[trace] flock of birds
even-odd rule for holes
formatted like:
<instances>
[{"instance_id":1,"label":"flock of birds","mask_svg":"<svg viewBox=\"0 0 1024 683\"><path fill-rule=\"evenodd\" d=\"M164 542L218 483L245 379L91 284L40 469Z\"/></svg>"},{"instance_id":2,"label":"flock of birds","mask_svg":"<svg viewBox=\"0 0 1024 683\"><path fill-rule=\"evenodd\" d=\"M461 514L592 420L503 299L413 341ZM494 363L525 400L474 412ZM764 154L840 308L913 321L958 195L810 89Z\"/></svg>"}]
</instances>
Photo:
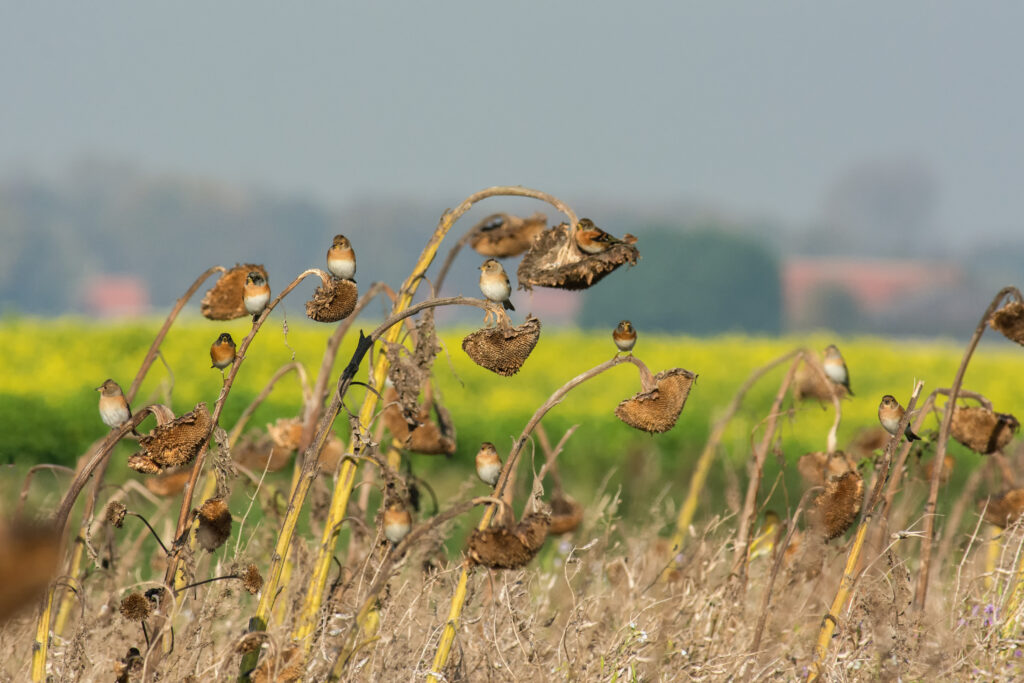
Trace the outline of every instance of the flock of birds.
<instances>
[{"instance_id":1,"label":"flock of birds","mask_svg":"<svg viewBox=\"0 0 1024 683\"><path fill-rule=\"evenodd\" d=\"M510 301L512 290L509 278L500 262L489 257L480 267L479 287L484 297L510 311L516 310ZM100 387L99 411L102 421L110 428L118 428L131 419L131 410L118 383L108 378ZM579 250L589 255L599 254L622 242L599 228L586 218L579 220L573 235ZM327 253L327 268L335 278L353 279L356 272L356 257L350 241L343 235L336 235ZM256 317L263 313L270 300L270 289L267 280L260 272L252 271L247 274L243 290L243 300L246 311ZM384 532L387 539L397 545L412 529L411 515L403 504L396 501L387 505L383 517ZM493 487L497 484L502 468L502 460L493 443L483 442L475 457L476 472L481 481ZM823 370L830 381L845 388L852 397L849 373L843 356L835 345L829 345L824 352ZM223 371L235 362L236 345L230 334L225 332L218 336L210 349L212 367ZM879 422L889 434L895 436L905 411L893 395L884 395L878 409ZM618 352L630 353L637 342L637 331L629 320L622 320L613 332L612 337ZM920 440L907 425L904 433L909 441Z\"/></svg>"}]
</instances>

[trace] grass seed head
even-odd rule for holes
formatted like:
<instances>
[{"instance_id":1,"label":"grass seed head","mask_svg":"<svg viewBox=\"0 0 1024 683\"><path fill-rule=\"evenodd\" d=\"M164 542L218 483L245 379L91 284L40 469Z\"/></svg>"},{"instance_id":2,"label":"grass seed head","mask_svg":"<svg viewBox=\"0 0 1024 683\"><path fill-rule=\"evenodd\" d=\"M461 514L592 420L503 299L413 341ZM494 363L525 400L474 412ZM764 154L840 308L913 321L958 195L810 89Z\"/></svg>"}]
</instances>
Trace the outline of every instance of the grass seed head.
<instances>
[{"instance_id":1,"label":"grass seed head","mask_svg":"<svg viewBox=\"0 0 1024 683\"><path fill-rule=\"evenodd\" d=\"M118 501L110 501L105 508L105 520L116 528L121 528L127 513L127 509L125 505Z\"/></svg>"},{"instance_id":2,"label":"grass seed head","mask_svg":"<svg viewBox=\"0 0 1024 683\"><path fill-rule=\"evenodd\" d=\"M150 601L143 594L132 592L120 602L120 612L124 618L130 621L143 621L149 617L152 609Z\"/></svg>"},{"instance_id":3,"label":"grass seed head","mask_svg":"<svg viewBox=\"0 0 1024 683\"><path fill-rule=\"evenodd\" d=\"M224 544L230 535L232 520L231 514L225 502L218 498L212 498L203 503L199 511L199 522L196 534L199 544L206 550L212 552Z\"/></svg>"}]
</instances>

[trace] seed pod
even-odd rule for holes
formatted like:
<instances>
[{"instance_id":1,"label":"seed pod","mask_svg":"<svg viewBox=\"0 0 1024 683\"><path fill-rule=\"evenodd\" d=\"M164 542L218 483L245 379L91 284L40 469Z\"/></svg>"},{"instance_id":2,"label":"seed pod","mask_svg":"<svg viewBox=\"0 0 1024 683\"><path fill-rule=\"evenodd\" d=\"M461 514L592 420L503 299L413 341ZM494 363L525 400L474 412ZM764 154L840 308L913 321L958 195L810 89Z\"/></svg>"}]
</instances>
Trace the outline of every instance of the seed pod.
<instances>
[{"instance_id":1,"label":"seed pod","mask_svg":"<svg viewBox=\"0 0 1024 683\"><path fill-rule=\"evenodd\" d=\"M799 365L794 378L794 395L797 400L805 400L812 399L822 402L831 401L834 392L841 398L846 397L848 393L847 389L843 386L832 382L808 365L806 361Z\"/></svg>"},{"instance_id":2,"label":"seed pod","mask_svg":"<svg viewBox=\"0 0 1024 683\"><path fill-rule=\"evenodd\" d=\"M327 323L337 322L346 318L353 312L358 301L358 288L355 282L347 279L331 278L319 286L311 298L306 304L306 313L309 318L315 321Z\"/></svg>"},{"instance_id":3,"label":"seed pod","mask_svg":"<svg viewBox=\"0 0 1024 683\"><path fill-rule=\"evenodd\" d=\"M631 235L624 236L621 242L613 245L603 252L591 255L585 254L576 247L572 229L568 224L563 223L538 235L534 240L530 249L523 258L517 270L519 286L526 289L538 286L575 290L588 288L625 263L635 265L640 253L634 245L636 238Z\"/></svg>"},{"instance_id":4,"label":"seed pod","mask_svg":"<svg viewBox=\"0 0 1024 683\"><path fill-rule=\"evenodd\" d=\"M212 498L203 503L199 511L199 522L196 533L197 540L204 549L211 552L223 545L230 535L232 522L231 512L225 502L218 498Z\"/></svg>"},{"instance_id":5,"label":"seed pod","mask_svg":"<svg viewBox=\"0 0 1024 683\"><path fill-rule=\"evenodd\" d=\"M125 505L118 501L110 501L105 508L105 520L116 528L121 528L128 510Z\"/></svg>"},{"instance_id":6,"label":"seed pod","mask_svg":"<svg viewBox=\"0 0 1024 683\"><path fill-rule=\"evenodd\" d=\"M167 497L175 496L182 491L191 474L190 469L182 469L182 470L171 472L166 472L160 475L145 478L143 482L147 489L158 496Z\"/></svg>"},{"instance_id":7,"label":"seed pod","mask_svg":"<svg viewBox=\"0 0 1024 683\"><path fill-rule=\"evenodd\" d=\"M1000 332L1009 339L1024 346L1024 303L1017 301L1011 301L996 311L989 321L989 325Z\"/></svg>"},{"instance_id":8,"label":"seed pod","mask_svg":"<svg viewBox=\"0 0 1024 683\"><path fill-rule=\"evenodd\" d=\"M120 612L124 618L130 621L143 621L149 617L152 609L150 601L139 593L131 593L124 598L120 604Z\"/></svg>"},{"instance_id":9,"label":"seed pod","mask_svg":"<svg viewBox=\"0 0 1024 683\"><path fill-rule=\"evenodd\" d=\"M38 600L44 593L52 578L56 574L62 554L61 533L53 526L20 520L8 520L0 517L0 625L28 605Z\"/></svg>"},{"instance_id":10,"label":"seed pod","mask_svg":"<svg viewBox=\"0 0 1024 683\"><path fill-rule=\"evenodd\" d=\"M263 583L263 579L258 569L255 564L249 564L242 576L242 580L243 586L247 592L254 595L258 593L262 587Z\"/></svg>"},{"instance_id":11,"label":"seed pod","mask_svg":"<svg viewBox=\"0 0 1024 683\"><path fill-rule=\"evenodd\" d=\"M550 523L550 515L535 513L527 516L514 527L492 527L482 531L478 529L473 532L468 541L468 556L473 563L497 569L515 569L526 565L536 554L542 546L547 536Z\"/></svg>"},{"instance_id":12,"label":"seed pod","mask_svg":"<svg viewBox=\"0 0 1024 683\"><path fill-rule=\"evenodd\" d=\"M529 249L534 239L543 232L547 224L547 218L544 214L535 213L527 219L504 213L497 213L483 219L470 231L470 246L481 255L497 258L504 258L517 256Z\"/></svg>"},{"instance_id":13,"label":"seed pod","mask_svg":"<svg viewBox=\"0 0 1024 683\"><path fill-rule=\"evenodd\" d=\"M615 411L616 416L631 427L651 433L661 433L669 430L674 426L684 406L692 385L698 376L693 373L680 367L661 372L654 376L655 387L637 394L619 403Z\"/></svg>"},{"instance_id":14,"label":"seed pod","mask_svg":"<svg viewBox=\"0 0 1024 683\"><path fill-rule=\"evenodd\" d=\"M797 469L806 483L810 486L824 486L828 481L854 469L852 464L841 450L831 454L820 452L813 452L801 456L797 464Z\"/></svg>"},{"instance_id":15,"label":"seed pod","mask_svg":"<svg viewBox=\"0 0 1024 683\"><path fill-rule=\"evenodd\" d=\"M539 340L541 325L537 318L531 316L521 325L507 329L500 327L480 329L466 336L462 343L462 348L475 363L502 376L510 376L517 373Z\"/></svg>"},{"instance_id":16,"label":"seed pod","mask_svg":"<svg viewBox=\"0 0 1024 683\"><path fill-rule=\"evenodd\" d=\"M949 481L955 464L954 458L948 454L944 456L942 470L940 473L940 482L945 483ZM924 478L928 481L930 481L934 472L935 460L936 459L932 458L924 464L923 469Z\"/></svg>"},{"instance_id":17,"label":"seed pod","mask_svg":"<svg viewBox=\"0 0 1024 683\"><path fill-rule=\"evenodd\" d=\"M999 496L987 501L983 499L978 504L979 509L984 508L984 519L991 524L1003 528L1010 526L1024 514L1024 489L1019 488L1010 490Z\"/></svg>"},{"instance_id":18,"label":"seed pod","mask_svg":"<svg viewBox=\"0 0 1024 683\"><path fill-rule=\"evenodd\" d=\"M267 272L263 265L257 264L237 264L221 276L211 289L206 292L200 303L200 311L203 316L212 320L231 320L245 316L249 314L244 305L243 294L244 286L248 273L253 271L258 272L267 280Z\"/></svg>"},{"instance_id":19,"label":"seed pod","mask_svg":"<svg viewBox=\"0 0 1024 683\"><path fill-rule=\"evenodd\" d=\"M456 452L455 427L449 411L438 401L433 401L428 405L420 405L415 420L415 426L411 428L397 402L397 394L393 388L389 388L384 395L384 400L387 406L382 413L383 422L394 438L406 449L416 453L431 455L452 455Z\"/></svg>"},{"instance_id":20,"label":"seed pod","mask_svg":"<svg viewBox=\"0 0 1024 683\"><path fill-rule=\"evenodd\" d=\"M1013 415L994 412L982 406L963 407L956 406L953 413L951 428L952 435L957 441L979 454L990 454L1000 450L1008 444L1019 429L1019 422Z\"/></svg>"},{"instance_id":21,"label":"seed pod","mask_svg":"<svg viewBox=\"0 0 1024 683\"><path fill-rule=\"evenodd\" d=\"M550 525L548 531L548 535L558 535L571 532L578 528L583 518L583 507L576 500L564 495L553 495L550 501L551 511Z\"/></svg>"},{"instance_id":22,"label":"seed pod","mask_svg":"<svg viewBox=\"0 0 1024 683\"><path fill-rule=\"evenodd\" d=\"M862 476L856 471L850 471L827 483L824 491L814 499L813 506L808 513L808 518L812 527L823 535L826 541L842 535L852 526L860 512L864 493Z\"/></svg>"},{"instance_id":23,"label":"seed pod","mask_svg":"<svg viewBox=\"0 0 1024 683\"><path fill-rule=\"evenodd\" d=\"M181 466L192 462L210 433L212 423L205 401L198 404L194 410L169 423L155 427L151 433L141 437L139 441L142 451L130 457L128 463L129 467L143 473L154 474L162 472L165 468Z\"/></svg>"}]
</instances>

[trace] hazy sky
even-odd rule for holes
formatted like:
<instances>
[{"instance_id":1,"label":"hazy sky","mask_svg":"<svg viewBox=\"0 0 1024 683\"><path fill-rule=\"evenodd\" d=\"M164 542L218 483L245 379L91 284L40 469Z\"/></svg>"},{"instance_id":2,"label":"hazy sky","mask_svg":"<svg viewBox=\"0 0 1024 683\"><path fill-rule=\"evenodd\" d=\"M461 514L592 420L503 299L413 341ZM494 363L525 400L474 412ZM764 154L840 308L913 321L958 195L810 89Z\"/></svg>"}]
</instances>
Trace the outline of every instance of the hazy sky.
<instances>
[{"instance_id":1,"label":"hazy sky","mask_svg":"<svg viewBox=\"0 0 1024 683\"><path fill-rule=\"evenodd\" d=\"M937 188L936 226L949 230L1024 231L1024 115L1020 72L1024 59L1024 3L858 2L661 3L584 1L531 3L442 2L304 3L263 2L145 3L131 2L5 2L0 12L0 177L31 173L59 177L74 161L89 157L128 161L148 171L195 174L232 183L313 196L337 204L369 195L409 194L451 205L470 192L494 184L521 184L547 190L569 201L692 201L794 225L805 225L819 214L826 191L853 165L880 160L913 161L931 169Z\"/></svg>"}]
</instances>

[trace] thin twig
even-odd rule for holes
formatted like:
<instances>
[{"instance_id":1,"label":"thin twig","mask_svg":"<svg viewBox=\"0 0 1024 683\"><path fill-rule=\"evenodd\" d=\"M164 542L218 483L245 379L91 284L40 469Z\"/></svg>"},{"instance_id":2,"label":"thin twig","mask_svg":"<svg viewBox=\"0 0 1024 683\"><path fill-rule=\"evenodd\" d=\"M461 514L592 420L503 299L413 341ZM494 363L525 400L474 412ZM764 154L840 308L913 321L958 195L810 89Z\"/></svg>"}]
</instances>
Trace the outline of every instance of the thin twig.
<instances>
[{"instance_id":1,"label":"thin twig","mask_svg":"<svg viewBox=\"0 0 1024 683\"><path fill-rule=\"evenodd\" d=\"M780 385L770 409L764 434L759 445L755 448L748 469L749 481L734 548L731 572L739 591L745 591L747 559L749 555L750 531L756 512L757 497L763 473L764 464L773 439L782 403L789 389L799 365L807 355L802 349L796 353L790 366Z\"/></svg>"}]
</instances>

